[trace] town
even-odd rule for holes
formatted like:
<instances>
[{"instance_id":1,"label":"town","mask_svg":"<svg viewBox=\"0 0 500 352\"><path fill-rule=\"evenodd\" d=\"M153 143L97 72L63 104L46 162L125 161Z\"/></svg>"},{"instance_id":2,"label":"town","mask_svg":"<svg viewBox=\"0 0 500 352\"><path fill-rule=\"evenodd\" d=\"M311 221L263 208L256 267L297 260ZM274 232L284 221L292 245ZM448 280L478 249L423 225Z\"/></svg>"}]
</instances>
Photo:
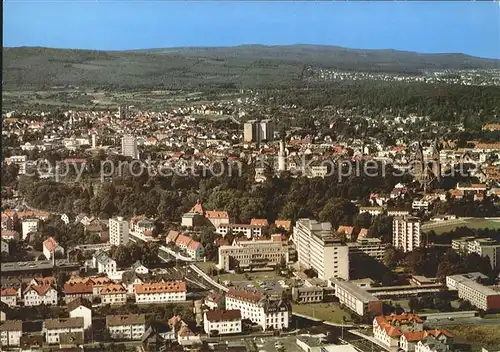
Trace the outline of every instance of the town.
<instances>
[{"instance_id":1,"label":"town","mask_svg":"<svg viewBox=\"0 0 500 352\"><path fill-rule=\"evenodd\" d=\"M462 140L464 128L440 124L424 116L367 118L339 108L333 117L318 117L312 126L286 128L278 118L253 118L255 107L263 105L257 93L229 101L206 103L195 102L163 112L143 111L131 106L119 106L115 111L11 111L3 114L2 222L1 337L2 350L23 351L59 350L224 351L325 351L403 351L407 352L490 351L500 343L494 324L500 324L500 288L497 277L500 267L500 143L483 138ZM479 129L483 136L498 133L500 124L486 123ZM346 118L355 131L340 133L339 119ZM383 124L388 131L384 138L370 130ZM427 139L412 139L412 132L417 127ZM459 139L443 139L445 132L458 134ZM298 106L282 105L284 111L298 110Z\"/></svg>"}]
</instances>

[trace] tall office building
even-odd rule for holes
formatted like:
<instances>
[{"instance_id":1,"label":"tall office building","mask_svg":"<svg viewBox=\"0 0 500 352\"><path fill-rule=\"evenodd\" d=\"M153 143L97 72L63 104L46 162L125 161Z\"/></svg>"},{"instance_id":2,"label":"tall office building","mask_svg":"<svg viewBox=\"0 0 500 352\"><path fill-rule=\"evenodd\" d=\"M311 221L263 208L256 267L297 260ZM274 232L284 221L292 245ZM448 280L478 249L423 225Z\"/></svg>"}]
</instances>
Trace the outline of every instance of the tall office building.
<instances>
[{"instance_id":1,"label":"tall office building","mask_svg":"<svg viewBox=\"0 0 500 352\"><path fill-rule=\"evenodd\" d=\"M393 246L402 250L405 252L413 251L415 249L421 246L421 240L422 238L420 230L420 219L413 217L395 217L393 221Z\"/></svg>"},{"instance_id":2,"label":"tall office building","mask_svg":"<svg viewBox=\"0 0 500 352\"><path fill-rule=\"evenodd\" d=\"M332 278L341 278L347 280L349 279L349 263L348 248L342 240L342 239L334 236L334 232L330 223L326 222L322 223L309 219L299 219L296 224L293 230L293 240L296 246L298 257L298 262L302 267L314 269L318 274L318 278L326 280Z\"/></svg>"},{"instance_id":3,"label":"tall office building","mask_svg":"<svg viewBox=\"0 0 500 352\"><path fill-rule=\"evenodd\" d=\"M131 157L135 159L138 159L138 155L137 142L136 138L133 136L123 136L121 141L122 145L122 155L125 156Z\"/></svg>"},{"instance_id":4,"label":"tall office building","mask_svg":"<svg viewBox=\"0 0 500 352\"><path fill-rule=\"evenodd\" d=\"M127 245L129 238L129 223L121 217L117 217L116 219L109 219L109 244L118 246L121 245Z\"/></svg>"},{"instance_id":5,"label":"tall office building","mask_svg":"<svg viewBox=\"0 0 500 352\"><path fill-rule=\"evenodd\" d=\"M263 141L269 141L269 142L274 140L274 126L271 120L264 120L260 121L254 120L249 120L244 125L244 142L248 143L253 142L259 143Z\"/></svg>"}]
</instances>

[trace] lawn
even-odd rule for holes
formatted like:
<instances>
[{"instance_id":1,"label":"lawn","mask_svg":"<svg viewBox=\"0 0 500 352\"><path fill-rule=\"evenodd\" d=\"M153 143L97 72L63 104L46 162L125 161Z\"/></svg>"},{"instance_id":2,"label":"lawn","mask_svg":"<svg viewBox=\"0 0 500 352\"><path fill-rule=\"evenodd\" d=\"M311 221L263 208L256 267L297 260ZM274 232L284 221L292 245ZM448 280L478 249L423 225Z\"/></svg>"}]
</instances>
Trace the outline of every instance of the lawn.
<instances>
[{"instance_id":1,"label":"lawn","mask_svg":"<svg viewBox=\"0 0 500 352\"><path fill-rule=\"evenodd\" d=\"M458 223L452 224L445 226L440 226L439 227L437 223L436 226L432 226L426 227L423 231L427 232L432 230L439 234L452 231L458 227L462 227L464 226L473 229L489 228L490 229L500 229L500 220L494 220L479 218L472 218Z\"/></svg>"},{"instance_id":2,"label":"lawn","mask_svg":"<svg viewBox=\"0 0 500 352\"><path fill-rule=\"evenodd\" d=\"M460 325L448 328L447 328L451 333L455 335L456 339L468 343L475 345L475 344L482 345L500 346L500 325Z\"/></svg>"},{"instance_id":3,"label":"lawn","mask_svg":"<svg viewBox=\"0 0 500 352\"><path fill-rule=\"evenodd\" d=\"M343 319L344 316L347 322L351 322L350 313L342 309L339 305L331 303L318 303L314 304L293 304L292 312L301 314L325 321L340 324L344 322Z\"/></svg>"},{"instance_id":4,"label":"lawn","mask_svg":"<svg viewBox=\"0 0 500 352\"><path fill-rule=\"evenodd\" d=\"M216 268L216 263L214 262L207 261L205 262L200 262L196 263L197 268L198 267L207 274L209 275L211 274L210 270L213 268Z\"/></svg>"}]
</instances>

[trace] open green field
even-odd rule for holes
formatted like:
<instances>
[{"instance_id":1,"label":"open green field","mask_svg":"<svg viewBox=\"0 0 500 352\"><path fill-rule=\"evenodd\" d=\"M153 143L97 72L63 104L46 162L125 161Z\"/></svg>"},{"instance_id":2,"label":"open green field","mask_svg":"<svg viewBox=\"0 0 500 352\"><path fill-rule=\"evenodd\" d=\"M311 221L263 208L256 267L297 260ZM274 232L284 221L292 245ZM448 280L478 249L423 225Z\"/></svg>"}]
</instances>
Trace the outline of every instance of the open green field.
<instances>
[{"instance_id":1,"label":"open green field","mask_svg":"<svg viewBox=\"0 0 500 352\"><path fill-rule=\"evenodd\" d=\"M455 335L456 340L459 340L471 344L476 351L478 348L487 346L499 348L500 344L500 325L460 325L448 328L447 328L451 333Z\"/></svg>"},{"instance_id":2,"label":"open green field","mask_svg":"<svg viewBox=\"0 0 500 352\"><path fill-rule=\"evenodd\" d=\"M500 219L497 220L480 218L470 218L472 219L467 219L463 221L458 221L448 225L437 223L432 226L424 226L421 231L427 232L432 230L439 234L452 231L458 227L467 227L473 229L480 229L485 228L496 229L500 229Z\"/></svg>"},{"instance_id":3,"label":"open green field","mask_svg":"<svg viewBox=\"0 0 500 352\"><path fill-rule=\"evenodd\" d=\"M293 304L292 311L296 313L302 314L308 316L325 321L340 324L344 322L351 322L350 313L342 309L338 304L330 303L317 303L313 304ZM345 318L345 321L342 319Z\"/></svg>"}]
</instances>

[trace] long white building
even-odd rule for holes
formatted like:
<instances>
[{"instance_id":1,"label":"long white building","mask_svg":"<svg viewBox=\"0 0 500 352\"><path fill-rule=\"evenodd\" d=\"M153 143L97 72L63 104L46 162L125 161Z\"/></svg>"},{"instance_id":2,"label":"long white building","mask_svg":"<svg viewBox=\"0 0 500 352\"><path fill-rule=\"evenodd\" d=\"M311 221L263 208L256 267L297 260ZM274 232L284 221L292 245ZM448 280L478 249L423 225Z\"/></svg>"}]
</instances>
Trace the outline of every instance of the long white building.
<instances>
[{"instance_id":1,"label":"long white building","mask_svg":"<svg viewBox=\"0 0 500 352\"><path fill-rule=\"evenodd\" d=\"M286 300L278 299L272 299L259 292L254 292L236 289L230 289L226 296L226 310L241 310L241 319L247 319L259 325L265 331L271 328L276 330L280 330L288 328L292 310L290 302Z\"/></svg>"},{"instance_id":2,"label":"long white building","mask_svg":"<svg viewBox=\"0 0 500 352\"><path fill-rule=\"evenodd\" d=\"M269 266L275 266L280 264L283 259L287 264L289 260L289 248L287 243L281 239L281 235L272 235L270 240L257 240L239 241L235 240L232 245L219 246L218 267L227 271L233 269L236 264L241 268Z\"/></svg>"},{"instance_id":3,"label":"long white building","mask_svg":"<svg viewBox=\"0 0 500 352\"><path fill-rule=\"evenodd\" d=\"M84 329L84 318L80 317L73 318L45 319L43 326L43 331L45 334L47 344L55 344L60 343L60 335L70 333L81 334L83 339Z\"/></svg>"},{"instance_id":4,"label":"long white building","mask_svg":"<svg viewBox=\"0 0 500 352\"><path fill-rule=\"evenodd\" d=\"M145 331L146 323L145 314L139 314L135 315L131 314L129 315L110 315L106 316L106 326L109 332L111 337L115 339L134 340L140 340Z\"/></svg>"},{"instance_id":5,"label":"long white building","mask_svg":"<svg viewBox=\"0 0 500 352\"><path fill-rule=\"evenodd\" d=\"M414 217L395 217L393 221L393 246L400 249L405 252L412 251L421 246L422 237L421 235L420 226L421 224L419 219Z\"/></svg>"},{"instance_id":6,"label":"long white building","mask_svg":"<svg viewBox=\"0 0 500 352\"><path fill-rule=\"evenodd\" d=\"M349 279L349 261L348 248L340 238L334 236L331 224L326 222L322 223L309 219L299 219L296 224L293 230L293 238L298 254L298 261L302 267L314 269L318 274L318 278L326 280L332 278L341 278L347 280Z\"/></svg>"},{"instance_id":7,"label":"long white building","mask_svg":"<svg viewBox=\"0 0 500 352\"><path fill-rule=\"evenodd\" d=\"M241 312L238 310L213 310L204 312L204 332L210 335L216 333L219 335L233 334L242 333L242 321Z\"/></svg>"},{"instance_id":8,"label":"long white building","mask_svg":"<svg viewBox=\"0 0 500 352\"><path fill-rule=\"evenodd\" d=\"M186 301L186 297L187 289L186 282L182 281L172 281L170 282L158 282L146 284L139 284L135 285L135 295L136 303L145 304L160 303L181 302Z\"/></svg>"}]
</instances>

